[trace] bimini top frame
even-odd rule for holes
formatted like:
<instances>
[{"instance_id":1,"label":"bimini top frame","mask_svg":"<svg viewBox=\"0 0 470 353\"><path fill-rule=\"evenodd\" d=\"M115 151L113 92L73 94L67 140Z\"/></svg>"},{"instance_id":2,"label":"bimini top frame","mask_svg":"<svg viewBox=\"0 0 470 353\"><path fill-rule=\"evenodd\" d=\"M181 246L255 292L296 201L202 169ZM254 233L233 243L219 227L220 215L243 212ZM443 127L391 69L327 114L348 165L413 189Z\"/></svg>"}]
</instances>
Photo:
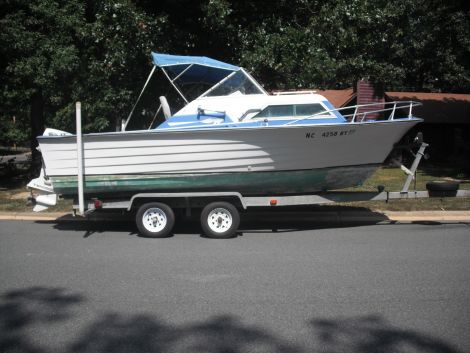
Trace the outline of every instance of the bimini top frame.
<instances>
[{"instance_id":1,"label":"bimini top frame","mask_svg":"<svg viewBox=\"0 0 470 353\"><path fill-rule=\"evenodd\" d=\"M154 65L160 67L162 71L175 89L180 95L186 103L190 103L180 87L192 83L200 83L211 87L223 80L230 75L241 70L240 67L229 64L203 56L182 56L156 53L152 51L152 57Z\"/></svg>"},{"instance_id":2,"label":"bimini top frame","mask_svg":"<svg viewBox=\"0 0 470 353\"><path fill-rule=\"evenodd\" d=\"M183 86L187 84L202 84L211 88L202 93L199 97L210 94L212 92L224 82L228 80L238 72L247 78L262 94L267 94L263 87L246 72L243 68L203 56L182 56L156 53L152 51L151 55L154 66L151 71L141 92L128 117L122 124L122 130L124 131L140 99L156 69L156 66L160 68L165 76L187 105L189 102L183 91Z\"/></svg>"}]
</instances>

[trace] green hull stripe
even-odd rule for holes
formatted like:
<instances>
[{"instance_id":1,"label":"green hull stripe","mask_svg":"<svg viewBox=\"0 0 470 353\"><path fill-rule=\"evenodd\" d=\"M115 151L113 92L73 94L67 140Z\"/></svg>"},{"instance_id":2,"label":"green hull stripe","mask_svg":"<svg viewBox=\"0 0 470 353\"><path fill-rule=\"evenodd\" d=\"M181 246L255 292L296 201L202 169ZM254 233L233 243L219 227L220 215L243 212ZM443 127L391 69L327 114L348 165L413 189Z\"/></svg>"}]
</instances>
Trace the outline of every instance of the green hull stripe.
<instances>
[{"instance_id":1,"label":"green hull stripe","mask_svg":"<svg viewBox=\"0 0 470 353\"><path fill-rule=\"evenodd\" d=\"M187 174L181 175L170 174L150 175L111 175L85 176L85 193L91 196L96 196L106 194L128 194L138 192L178 192L201 191L237 191L247 195L257 195L281 193L302 193L336 189L355 186L360 184L376 169L376 165L330 168L296 171L252 172L236 173ZM71 176L51 177L54 189L57 193L65 195L73 195L77 193L77 177Z\"/></svg>"}]
</instances>

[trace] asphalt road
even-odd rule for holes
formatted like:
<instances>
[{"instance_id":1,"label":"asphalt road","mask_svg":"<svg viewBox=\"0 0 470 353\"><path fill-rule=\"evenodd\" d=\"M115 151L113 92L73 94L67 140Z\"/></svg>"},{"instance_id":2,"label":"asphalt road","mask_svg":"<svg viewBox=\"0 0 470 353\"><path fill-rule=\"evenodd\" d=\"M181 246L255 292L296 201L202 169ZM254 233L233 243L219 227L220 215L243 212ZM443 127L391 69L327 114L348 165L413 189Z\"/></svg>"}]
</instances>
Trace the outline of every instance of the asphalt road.
<instances>
[{"instance_id":1,"label":"asphalt road","mask_svg":"<svg viewBox=\"0 0 470 353\"><path fill-rule=\"evenodd\" d=\"M27 222L0 221L0 352L227 352L297 352L361 353L370 352L420 352L445 353L470 352L470 224L410 224L347 226L304 224L299 231L295 224L285 224L277 231L246 225L242 236L227 240L213 240L200 237L196 224L178 229L173 237L165 239L148 239L136 237L133 224Z\"/></svg>"}]
</instances>

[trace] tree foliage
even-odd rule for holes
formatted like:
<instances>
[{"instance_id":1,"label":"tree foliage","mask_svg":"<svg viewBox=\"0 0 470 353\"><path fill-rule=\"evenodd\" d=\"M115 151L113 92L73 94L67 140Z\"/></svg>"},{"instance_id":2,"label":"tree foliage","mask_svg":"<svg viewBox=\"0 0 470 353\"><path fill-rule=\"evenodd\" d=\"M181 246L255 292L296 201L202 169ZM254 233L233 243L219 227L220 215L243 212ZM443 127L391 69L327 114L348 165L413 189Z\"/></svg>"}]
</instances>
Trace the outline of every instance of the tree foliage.
<instances>
[{"instance_id":1,"label":"tree foliage","mask_svg":"<svg viewBox=\"0 0 470 353\"><path fill-rule=\"evenodd\" d=\"M16 116L22 121L29 119L31 128L31 146L33 154L33 161L36 166L40 164L40 157L36 149L37 143L34 138L44 130L44 114L45 110L52 112L64 105L69 97L70 87L65 83L72 79L79 65L79 49L76 44L80 37L79 26L80 16L83 12L83 6L77 1L69 1L61 6L53 0L33 1L18 0L3 2L5 16L0 20L0 48L2 60L1 64L2 98L2 120ZM12 131L7 131L4 137L10 135Z\"/></svg>"},{"instance_id":2,"label":"tree foliage","mask_svg":"<svg viewBox=\"0 0 470 353\"><path fill-rule=\"evenodd\" d=\"M270 88L332 88L349 86L360 77L382 82L392 89L422 90L439 90L455 92L469 91L470 87L470 48L468 35L470 28L470 13L464 1L445 2L432 0L379 0L375 1L355 0L304 0L280 1L269 3L269 12L258 2L249 3L224 0L211 0L205 5L207 14L203 22L221 38L215 40L222 43L225 39L233 48L233 58L240 58L240 63L261 76L263 82Z\"/></svg>"},{"instance_id":3,"label":"tree foliage","mask_svg":"<svg viewBox=\"0 0 470 353\"><path fill-rule=\"evenodd\" d=\"M86 131L115 130L122 118L127 116L151 66L149 54L151 50L179 54L205 55L244 66L269 89L320 88L338 88L351 86L360 77L383 83L388 89L401 90L464 92L470 91L470 12L466 1L412 0L288 0L266 1L202 0L104 0L97 2L86 0L4 0L0 5L0 100L0 121L11 121L13 116L24 125L29 125L34 136L40 134L45 124L60 129L74 131L74 102L81 99L84 110ZM5 124L0 131L0 143L8 141L4 138L10 129Z\"/></svg>"},{"instance_id":4,"label":"tree foliage","mask_svg":"<svg viewBox=\"0 0 470 353\"><path fill-rule=\"evenodd\" d=\"M84 109L91 118L85 128L102 130L107 128L114 129L120 127L121 119L128 113L133 100L140 89L151 68L150 54L151 50L160 50L164 48L164 35L166 28L166 16L151 17L136 9L132 3L124 1L103 1L93 9L94 19L87 25L82 58L83 67L80 77L82 83L78 85L81 89L77 90L75 99L82 99L85 103Z\"/></svg>"}]
</instances>

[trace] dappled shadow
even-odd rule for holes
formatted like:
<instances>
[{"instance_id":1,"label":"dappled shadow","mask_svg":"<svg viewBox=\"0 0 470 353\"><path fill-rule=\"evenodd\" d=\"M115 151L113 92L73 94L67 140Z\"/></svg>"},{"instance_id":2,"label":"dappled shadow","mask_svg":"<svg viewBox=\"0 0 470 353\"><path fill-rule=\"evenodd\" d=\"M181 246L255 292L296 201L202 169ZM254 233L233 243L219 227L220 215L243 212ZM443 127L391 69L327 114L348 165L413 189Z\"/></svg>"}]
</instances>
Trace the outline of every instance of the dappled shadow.
<instances>
[{"instance_id":1,"label":"dappled shadow","mask_svg":"<svg viewBox=\"0 0 470 353\"><path fill-rule=\"evenodd\" d=\"M30 170L31 162L31 153L29 152L26 153L18 151L3 151L0 147L0 187L10 188L22 186L26 184L26 180L31 176ZM1 153L8 153L4 155Z\"/></svg>"},{"instance_id":2,"label":"dappled shadow","mask_svg":"<svg viewBox=\"0 0 470 353\"><path fill-rule=\"evenodd\" d=\"M428 163L424 163L419 169L423 171L425 174L430 175L434 177L438 180L455 180L465 182L469 182L470 178L470 167L466 164L461 166L451 165L445 164L435 165Z\"/></svg>"},{"instance_id":3,"label":"dappled shadow","mask_svg":"<svg viewBox=\"0 0 470 353\"><path fill-rule=\"evenodd\" d=\"M64 289L58 288L33 287L25 289L10 291L0 296L0 352L42 352L43 350L31 343L27 335L26 329L33 325L40 324L45 324L64 321L71 318L71 314L69 310L72 306L85 300L81 295L67 293Z\"/></svg>"},{"instance_id":4,"label":"dappled shadow","mask_svg":"<svg viewBox=\"0 0 470 353\"><path fill-rule=\"evenodd\" d=\"M246 325L229 315L214 317L206 321L176 326L172 326L160 321L149 315L138 315L127 317L113 313L106 315L87 328L83 336L71 346L70 352L111 352L115 353L126 352L188 352L227 353L250 352L254 351L261 352L283 353L292 352L302 352L299 348L280 339L260 328Z\"/></svg>"},{"instance_id":5,"label":"dappled shadow","mask_svg":"<svg viewBox=\"0 0 470 353\"><path fill-rule=\"evenodd\" d=\"M111 312L98 316L90 323L74 332L70 332L72 339L58 347L56 342L42 341L41 348L31 339L35 326L74 320L71 309L78 304L85 302L84 296L77 294L68 294L66 290L55 288L33 287L26 289L11 291L0 296L0 351L9 353L18 352L37 353L48 352L54 347L55 351L75 353L101 352L106 353L172 352L179 353L190 352L227 353L257 352L288 353L326 352L331 353L349 352L354 353L384 352L403 353L407 352L424 353L460 353L451 344L432 336L412 330L392 325L379 315L340 318L312 319L305 323L310 330L306 343L295 343L259 326L246 324L240 319L228 314L211 317L205 320L188 322L175 325L167 323L150 314L125 315L115 312ZM54 332L55 326L50 326L51 337L55 337ZM78 311L74 310L75 315L79 315Z\"/></svg>"},{"instance_id":6,"label":"dappled shadow","mask_svg":"<svg viewBox=\"0 0 470 353\"><path fill-rule=\"evenodd\" d=\"M407 352L446 353L456 353L459 351L448 343L433 337L414 331L394 326L389 323L379 315L373 315L369 316L364 316L348 318L330 319L315 319L310 322L315 336L322 348L321 352L335 353L343 352L366 353L392 352L396 353Z\"/></svg>"}]
</instances>

